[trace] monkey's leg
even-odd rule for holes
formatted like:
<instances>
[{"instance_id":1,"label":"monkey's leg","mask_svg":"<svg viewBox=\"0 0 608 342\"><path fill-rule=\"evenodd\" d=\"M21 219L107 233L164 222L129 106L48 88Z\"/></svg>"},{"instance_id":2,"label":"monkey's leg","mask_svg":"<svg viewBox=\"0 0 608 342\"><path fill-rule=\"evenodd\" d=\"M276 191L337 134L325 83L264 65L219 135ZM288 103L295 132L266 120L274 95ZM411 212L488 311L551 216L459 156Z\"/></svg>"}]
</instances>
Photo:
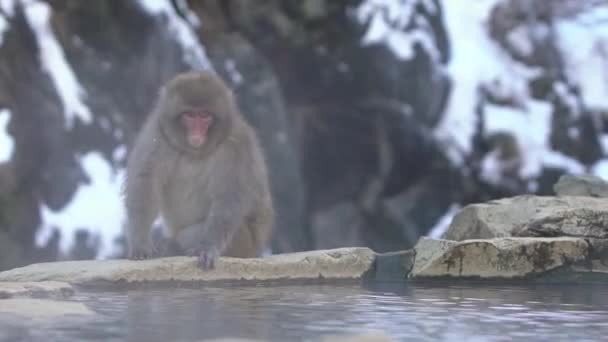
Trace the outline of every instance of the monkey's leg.
<instances>
[{"instance_id":1,"label":"monkey's leg","mask_svg":"<svg viewBox=\"0 0 608 342\"><path fill-rule=\"evenodd\" d=\"M129 255L129 259L145 259L153 256L155 252L150 233L152 225L158 213L158 202L157 195L154 191L150 180L146 176L136 175L134 179L129 179L127 184L126 199L126 205L128 221L128 233Z\"/></svg>"},{"instance_id":2,"label":"monkey's leg","mask_svg":"<svg viewBox=\"0 0 608 342\"><path fill-rule=\"evenodd\" d=\"M271 201L269 200L260 205L245 221L242 228L236 232L222 255L233 257L246 258L261 257L265 248L269 242L274 221L274 215Z\"/></svg>"}]
</instances>

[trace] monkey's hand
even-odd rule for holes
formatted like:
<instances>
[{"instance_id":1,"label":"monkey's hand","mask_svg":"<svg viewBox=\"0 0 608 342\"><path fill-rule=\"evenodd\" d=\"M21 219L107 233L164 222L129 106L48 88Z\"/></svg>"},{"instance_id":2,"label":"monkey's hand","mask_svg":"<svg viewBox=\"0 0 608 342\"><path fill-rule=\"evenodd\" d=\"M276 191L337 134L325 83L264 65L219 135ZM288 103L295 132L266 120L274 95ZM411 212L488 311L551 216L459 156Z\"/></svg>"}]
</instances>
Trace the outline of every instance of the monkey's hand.
<instances>
[{"instance_id":1,"label":"monkey's hand","mask_svg":"<svg viewBox=\"0 0 608 342\"><path fill-rule=\"evenodd\" d=\"M201 243L199 248L193 248L188 251L188 255L198 257L198 267L203 270L214 269L216 262L220 255L219 249L210 244L203 243Z\"/></svg>"}]
</instances>

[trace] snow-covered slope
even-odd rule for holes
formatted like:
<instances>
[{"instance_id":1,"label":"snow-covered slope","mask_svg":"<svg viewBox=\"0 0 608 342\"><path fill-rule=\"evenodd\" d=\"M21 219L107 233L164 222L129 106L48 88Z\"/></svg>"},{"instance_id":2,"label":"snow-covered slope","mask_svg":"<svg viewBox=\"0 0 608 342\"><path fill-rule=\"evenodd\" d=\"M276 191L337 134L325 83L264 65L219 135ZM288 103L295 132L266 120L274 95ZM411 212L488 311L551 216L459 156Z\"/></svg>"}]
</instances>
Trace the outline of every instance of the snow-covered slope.
<instances>
[{"instance_id":1,"label":"snow-covered slope","mask_svg":"<svg viewBox=\"0 0 608 342\"><path fill-rule=\"evenodd\" d=\"M533 98L530 88L531 80L545 72L542 68L528 65L516 59L491 36L489 20L493 9L507 0L441 0L444 22L451 46L451 58L445 68L454 83L447 105L440 122L435 129L436 138L446 142L447 154L456 165L462 165L473 150L473 138L477 131L480 110L484 122L482 135L487 137L495 133L508 133L515 137L522 153L519 177L528 183L528 191L535 192L537 179L545 168L557 168L573 174L590 172L608 179L608 159L603 159L588 168L574 157L555 149L551 143L553 116L556 109L551 101ZM608 8L598 8L574 16L560 17L555 20L556 41L562 58L565 62L565 72L567 85L580 87L582 104L566 89L566 84L556 82L554 92L563 97L560 102L573 104L573 115L580 115L581 109L606 111L608 104ZM361 5L358 13L362 20L370 20L371 24L363 40L363 44L382 42L392 49L396 55L404 59L412 59L412 45L419 42L433 57L434 45L432 36L422 28L404 30L412 22L420 22L413 10L414 5L423 5L432 11L432 1L392 1L368 0ZM532 46L531 36L547 34L540 25L533 28L517 28L509 33L509 41L523 54L531 54ZM491 184L499 184L502 180L501 171L506 167L495 152L489 152L481 163L481 179ZM480 91L483 87L510 99L514 105L502 105L480 101ZM433 236L440 236L456 211L452 206L430 231ZM606 152L608 138L604 135L599 137L604 144ZM581 133L574 127L569 133L574 136Z\"/></svg>"},{"instance_id":2,"label":"snow-covered slope","mask_svg":"<svg viewBox=\"0 0 608 342\"><path fill-rule=\"evenodd\" d=\"M535 191L539 175L547 168L558 168L570 173L591 172L608 179L608 159L602 158L587 166L574 156L556 148L551 139L556 109L554 101L532 96L530 86L532 80L545 72L542 67L526 64L511 55L490 33L489 22L493 8L508 0L365 0L354 10L354 18L369 25L361 40L361 47L385 43L399 60L408 61L415 58L416 45L422 47L436 67L447 73L452 81L452 88L440 121L433 129L437 138L445 143L446 152L454 164L463 167L475 149L473 137L478 133L486 137L496 133L509 133L514 137L522 152L518 175L527 185L527 191ZM568 114L574 122L578 116L589 115L598 123L608 108L608 8L598 8L577 15L556 18L554 24L557 44L564 64L564 79L552 84L553 92L573 108ZM101 236L101 258L116 253L114 239L121 234L124 212L120 190L124 172L116 161L124 159L126 148L122 146L115 149L110 161L97 151L89 151L79 156L78 161L91 181L81 185L69 203L57 213L44 204L40 207L43 222L36 239L38 245L43 246L52 234L53 227L59 226L62 230L61 250L66 251L72 246L74 231L84 227ZM38 0L0 0L0 6L7 18L0 16L0 45L11 24L10 18L15 15L14 5L23 5L26 20L34 35L39 54L39 67L49 78L55 87L62 106L66 132L78 122L88 126L95 118L87 93L81 83L83 78L70 63L51 25L51 8L46 2ZM182 51L183 62L195 69L210 68L210 63L195 31L199 25L206 25L181 1L174 2L181 6L179 14L170 0L137 0L138 4L150 14L163 19ZM444 26L450 42L450 59L442 65L439 48L427 15L420 15L421 7L427 13L438 13L440 4ZM503 180L502 170L508 167L495 151L489 151L480 162L482 182L499 185ZM509 33L509 41L523 56L534 52L531 36L547 34L540 26L533 29L518 27ZM7 125L13 113L3 109L0 113L0 163L10 160L15 144L7 131ZM455 202L431 230L431 236L440 236L461 204ZM488 89L511 101L508 105L482 101L480 89ZM225 66L235 83L244 82L244 77L237 71L233 60L225 60ZM608 134L600 133L598 137L604 149L604 155L608 155ZM582 133L575 126L568 133L575 141ZM580 96L573 95L572 87L580 88ZM480 117L483 121L482 132L478 132Z\"/></svg>"}]
</instances>

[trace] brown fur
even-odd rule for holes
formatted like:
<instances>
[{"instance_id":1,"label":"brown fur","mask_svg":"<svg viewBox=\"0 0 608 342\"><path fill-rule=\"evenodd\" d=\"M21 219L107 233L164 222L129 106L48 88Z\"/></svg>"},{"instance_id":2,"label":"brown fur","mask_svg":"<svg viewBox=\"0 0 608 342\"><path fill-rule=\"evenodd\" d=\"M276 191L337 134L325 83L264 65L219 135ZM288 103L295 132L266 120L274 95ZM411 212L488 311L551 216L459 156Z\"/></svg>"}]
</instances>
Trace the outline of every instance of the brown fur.
<instances>
[{"instance_id":1,"label":"brown fur","mask_svg":"<svg viewBox=\"0 0 608 342\"><path fill-rule=\"evenodd\" d=\"M217 256L252 257L259 256L269 238L274 216L265 161L255 132L241 116L231 93L220 78L209 72L192 72L179 75L168 83L161 93L156 110L149 117L136 141L128 162L125 192L128 223L129 257L134 259L147 258L154 254L150 236L151 225L160 212L172 236L184 251L198 255L200 264L204 268L212 267ZM179 114L189 107L204 107L214 114L214 122L209 129L207 140L199 150L188 146L183 128L179 126Z\"/></svg>"}]
</instances>

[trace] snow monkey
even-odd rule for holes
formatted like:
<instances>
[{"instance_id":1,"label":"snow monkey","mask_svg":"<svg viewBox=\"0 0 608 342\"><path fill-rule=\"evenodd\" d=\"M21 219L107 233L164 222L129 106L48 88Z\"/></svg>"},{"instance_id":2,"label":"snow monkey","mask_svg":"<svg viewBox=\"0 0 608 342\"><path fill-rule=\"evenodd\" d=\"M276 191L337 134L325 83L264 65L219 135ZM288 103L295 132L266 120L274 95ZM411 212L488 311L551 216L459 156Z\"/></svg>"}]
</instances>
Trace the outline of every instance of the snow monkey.
<instances>
[{"instance_id":1,"label":"snow monkey","mask_svg":"<svg viewBox=\"0 0 608 342\"><path fill-rule=\"evenodd\" d=\"M184 253L198 257L198 266L203 269L213 268L219 255L245 258L259 256L268 242L274 220L274 213L264 156L255 131L242 117L232 93L222 79L208 70L178 74L162 88L155 109L149 116L137 138L128 160L125 188L125 202L127 213L127 234L130 259L143 259L153 257L155 253L150 232L156 217L160 214L172 238Z\"/></svg>"}]
</instances>

